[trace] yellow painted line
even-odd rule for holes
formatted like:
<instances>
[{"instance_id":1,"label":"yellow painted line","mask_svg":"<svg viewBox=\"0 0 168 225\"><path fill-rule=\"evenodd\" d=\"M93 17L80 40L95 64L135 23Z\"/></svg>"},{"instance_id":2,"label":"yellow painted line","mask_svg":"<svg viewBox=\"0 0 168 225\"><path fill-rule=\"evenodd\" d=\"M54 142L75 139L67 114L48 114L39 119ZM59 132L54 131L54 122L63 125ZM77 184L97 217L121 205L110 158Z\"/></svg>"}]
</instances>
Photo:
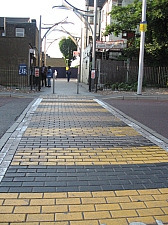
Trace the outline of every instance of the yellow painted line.
<instances>
[{"instance_id":1,"label":"yellow painted line","mask_svg":"<svg viewBox=\"0 0 168 225\"><path fill-rule=\"evenodd\" d=\"M156 146L142 146L144 147L112 148L79 148L81 149L75 148L47 148L49 149L41 148L36 148L32 149L26 148L18 148L12 161L10 165L78 165L108 165L131 164L136 164L155 163L168 162L168 153L160 147Z\"/></svg>"},{"instance_id":2,"label":"yellow painted line","mask_svg":"<svg viewBox=\"0 0 168 225\"><path fill-rule=\"evenodd\" d=\"M161 220L164 224L168 224L168 187L163 189L134 190L89 192L74 192L52 193L0 193L0 224L6 224L10 223L12 225L20 224L44 225L51 224L65 225L69 223L71 225L90 225L88 224L97 225L101 224L112 225L128 225L132 222L142 222L148 224L156 224L156 220Z\"/></svg>"},{"instance_id":3,"label":"yellow painted line","mask_svg":"<svg viewBox=\"0 0 168 225\"><path fill-rule=\"evenodd\" d=\"M66 128L27 128L24 134L24 136L66 136L111 136L115 137L124 136L136 136L140 135L139 133L132 128L127 126L125 127L90 127Z\"/></svg>"}]
</instances>

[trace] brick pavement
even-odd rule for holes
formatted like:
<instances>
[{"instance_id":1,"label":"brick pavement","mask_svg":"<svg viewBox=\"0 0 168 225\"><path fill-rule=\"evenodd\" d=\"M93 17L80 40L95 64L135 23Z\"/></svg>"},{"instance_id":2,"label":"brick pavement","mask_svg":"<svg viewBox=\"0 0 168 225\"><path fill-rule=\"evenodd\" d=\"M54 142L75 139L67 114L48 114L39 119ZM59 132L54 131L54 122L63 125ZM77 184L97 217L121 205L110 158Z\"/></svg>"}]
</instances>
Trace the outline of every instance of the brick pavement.
<instances>
[{"instance_id":1,"label":"brick pavement","mask_svg":"<svg viewBox=\"0 0 168 225\"><path fill-rule=\"evenodd\" d=\"M149 138L124 121L92 99L91 97L59 96L48 95L37 99L28 112L23 120L0 152L1 161L0 168L0 224L7 225L7 224L16 225L26 224L37 225L116 225L127 225L134 221L142 222L146 224L155 224L159 221L164 224L168 224L168 152Z\"/></svg>"}]
</instances>

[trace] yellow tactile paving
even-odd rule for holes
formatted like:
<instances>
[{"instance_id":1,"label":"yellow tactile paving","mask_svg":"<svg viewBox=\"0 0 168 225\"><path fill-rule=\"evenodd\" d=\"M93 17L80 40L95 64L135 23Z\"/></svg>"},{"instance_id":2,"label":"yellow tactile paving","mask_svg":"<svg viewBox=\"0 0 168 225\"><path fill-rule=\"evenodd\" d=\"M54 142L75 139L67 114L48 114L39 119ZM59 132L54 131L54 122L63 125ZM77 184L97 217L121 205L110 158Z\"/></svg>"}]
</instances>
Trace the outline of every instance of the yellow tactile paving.
<instances>
[{"instance_id":1,"label":"yellow tactile paving","mask_svg":"<svg viewBox=\"0 0 168 225\"><path fill-rule=\"evenodd\" d=\"M12 165L70 165L105 165L128 164L136 164L153 163L168 162L168 152L157 146L151 146L149 147L138 147L120 148L122 147L116 148L80 148L82 149L74 148L50 148L46 149L44 148L40 148L28 149L30 148L18 149L16 153L11 164Z\"/></svg>"},{"instance_id":2,"label":"yellow tactile paving","mask_svg":"<svg viewBox=\"0 0 168 225\"><path fill-rule=\"evenodd\" d=\"M47 122L48 120L53 121L54 121L54 119L61 121L81 121L83 122L88 121L88 116L86 116L82 115L82 117L79 113L79 115L75 115L75 118L74 115L67 114L66 116L60 115L59 114L59 118L52 118L51 116L45 115L46 116L42 115L36 115L36 116L32 118L31 122L43 121ZM93 115L91 118L91 120L92 122L97 121L110 122L108 121L113 122L111 121L116 122L122 121L120 119L115 117L111 115L105 115L107 116L103 115L99 116L100 115Z\"/></svg>"},{"instance_id":3,"label":"yellow tactile paving","mask_svg":"<svg viewBox=\"0 0 168 225\"><path fill-rule=\"evenodd\" d=\"M41 225L53 224L67 225L65 224L76 225L85 225L89 224L96 225L104 224L109 225L128 225L132 222L143 222L147 224L156 224L156 220L162 220L164 225L168 223L168 188L163 189L134 190L122 191L87 192L47 193L14 193L10 194L4 193L0 193L0 224L5 225L9 223L12 224L28 224L36 225L37 223ZM164 199L160 200L160 198L164 193ZM142 199L143 195L145 199Z\"/></svg>"},{"instance_id":4,"label":"yellow tactile paving","mask_svg":"<svg viewBox=\"0 0 168 225\"><path fill-rule=\"evenodd\" d=\"M101 108L82 108L84 107L78 108L63 108L60 110L59 108L55 108L49 107L51 108L39 108L35 111L38 113L39 112L47 113L46 112L50 113L54 112L56 113L61 111L63 113L69 112L70 113L74 113L72 112L79 113L99 113L97 112L109 113L106 109L99 107Z\"/></svg>"},{"instance_id":5,"label":"yellow tactile paving","mask_svg":"<svg viewBox=\"0 0 168 225\"><path fill-rule=\"evenodd\" d=\"M96 127L70 128L56 128L58 127L52 128L27 128L23 136L29 136L27 137L34 136L109 136L113 137L126 136L135 136L140 135L139 133L132 128L127 126L125 127Z\"/></svg>"},{"instance_id":6,"label":"yellow tactile paving","mask_svg":"<svg viewBox=\"0 0 168 225\"><path fill-rule=\"evenodd\" d=\"M56 102L46 102L48 103L44 102L42 102L41 101L40 106L52 106L56 107L61 105L62 106L66 107L70 106L75 107L77 106L78 107L82 106L81 107L91 106L89 107L96 107L94 106L100 107L100 105L92 101L91 100L88 104L86 101L79 101L81 102L76 102L70 103L72 102L67 103L69 102L64 103Z\"/></svg>"}]
</instances>

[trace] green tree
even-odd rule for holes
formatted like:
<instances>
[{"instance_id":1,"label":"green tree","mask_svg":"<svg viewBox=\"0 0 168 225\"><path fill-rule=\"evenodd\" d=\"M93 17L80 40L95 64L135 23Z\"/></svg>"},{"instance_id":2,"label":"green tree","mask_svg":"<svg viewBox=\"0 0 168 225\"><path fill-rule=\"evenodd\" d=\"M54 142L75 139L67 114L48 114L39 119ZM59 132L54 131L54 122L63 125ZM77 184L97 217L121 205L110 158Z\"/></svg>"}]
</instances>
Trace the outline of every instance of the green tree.
<instances>
[{"instance_id":1,"label":"green tree","mask_svg":"<svg viewBox=\"0 0 168 225\"><path fill-rule=\"evenodd\" d=\"M147 8L146 13L148 28L146 33L145 42L145 59L146 63L151 64L151 63L158 64L162 64L162 65L167 63L168 51L168 0L147 0ZM106 27L104 35L106 36L113 33L117 36L124 31L135 31L135 38L129 39L128 42L128 48L123 50L123 54L127 57L138 56L140 43L139 36L137 30L137 28L141 20L142 8L142 2L138 0L135 0L133 3L123 7L119 6L113 6L112 10L110 13L112 19L112 23Z\"/></svg>"},{"instance_id":2,"label":"green tree","mask_svg":"<svg viewBox=\"0 0 168 225\"><path fill-rule=\"evenodd\" d=\"M73 51L76 51L77 49L77 48L76 44L72 41L70 37L66 38L63 38L59 43L59 48L64 57L67 62L68 60L68 65L66 66L70 66L71 64L71 62L73 58Z\"/></svg>"}]
</instances>

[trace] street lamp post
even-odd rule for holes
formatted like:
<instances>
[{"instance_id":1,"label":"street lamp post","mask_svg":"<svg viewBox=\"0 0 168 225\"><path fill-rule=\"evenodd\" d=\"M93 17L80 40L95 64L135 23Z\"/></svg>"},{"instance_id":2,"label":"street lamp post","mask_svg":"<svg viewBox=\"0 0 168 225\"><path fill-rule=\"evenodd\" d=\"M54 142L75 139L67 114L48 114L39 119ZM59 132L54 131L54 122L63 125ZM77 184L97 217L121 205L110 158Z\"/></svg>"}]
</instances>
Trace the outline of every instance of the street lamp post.
<instances>
[{"instance_id":1,"label":"street lamp post","mask_svg":"<svg viewBox=\"0 0 168 225\"><path fill-rule=\"evenodd\" d=\"M39 32L38 45L38 67L40 67L40 63L41 49L41 14L40 17L39 28Z\"/></svg>"},{"instance_id":2,"label":"street lamp post","mask_svg":"<svg viewBox=\"0 0 168 225\"><path fill-rule=\"evenodd\" d=\"M95 61L96 57L96 35L97 19L97 0L94 0L94 26L93 35L93 39L92 54L92 74L94 70L94 75L91 81L91 84L93 90L94 88L94 83L96 76L97 78L96 71Z\"/></svg>"},{"instance_id":3,"label":"street lamp post","mask_svg":"<svg viewBox=\"0 0 168 225\"><path fill-rule=\"evenodd\" d=\"M145 36L145 32L147 28L146 17L146 0L143 0L142 5L142 22L140 24L141 37L140 46L139 63L138 81L137 94L140 95L142 94L142 89L143 73L144 57L144 48Z\"/></svg>"}]
</instances>

